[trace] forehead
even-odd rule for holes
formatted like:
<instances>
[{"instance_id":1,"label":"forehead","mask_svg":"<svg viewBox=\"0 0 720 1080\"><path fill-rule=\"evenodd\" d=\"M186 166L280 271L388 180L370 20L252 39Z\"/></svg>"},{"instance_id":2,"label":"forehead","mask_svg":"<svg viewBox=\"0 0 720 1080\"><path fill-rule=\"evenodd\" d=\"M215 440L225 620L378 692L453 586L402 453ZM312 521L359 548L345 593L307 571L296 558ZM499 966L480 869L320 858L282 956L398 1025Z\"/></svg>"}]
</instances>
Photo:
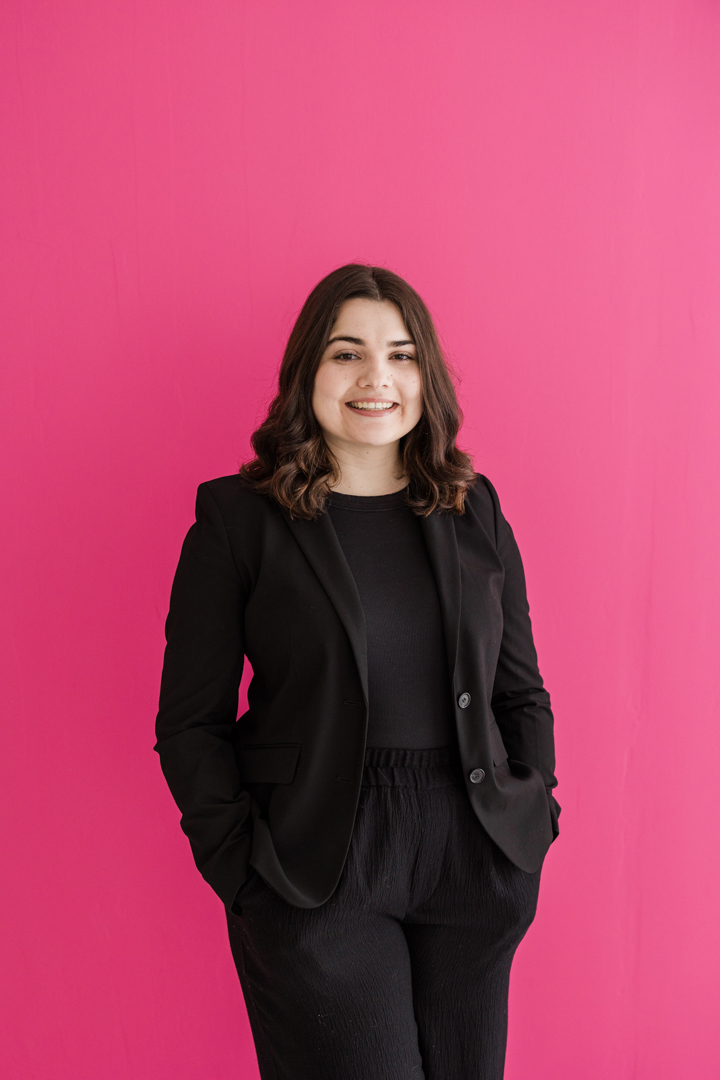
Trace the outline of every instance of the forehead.
<instances>
[{"instance_id":1,"label":"forehead","mask_svg":"<svg viewBox=\"0 0 720 1080\"><path fill-rule=\"evenodd\" d=\"M395 304L387 300L376 301L366 298L354 298L342 303L331 331L331 336L344 332L356 337L364 337L370 335L382 337L410 337L399 309Z\"/></svg>"}]
</instances>

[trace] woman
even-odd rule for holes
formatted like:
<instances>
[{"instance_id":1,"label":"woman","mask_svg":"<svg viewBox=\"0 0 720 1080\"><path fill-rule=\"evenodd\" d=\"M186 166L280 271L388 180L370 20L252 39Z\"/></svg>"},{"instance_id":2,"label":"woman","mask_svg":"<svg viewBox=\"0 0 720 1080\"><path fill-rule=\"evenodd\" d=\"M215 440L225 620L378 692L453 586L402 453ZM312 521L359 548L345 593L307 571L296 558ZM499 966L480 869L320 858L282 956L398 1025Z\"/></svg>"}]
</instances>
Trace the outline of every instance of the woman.
<instances>
[{"instance_id":1,"label":"woman","mask_svg":"<svg viewBox=\"0 0 720 1080\"><path fill-rule=\"evenodd\" d=\"M236 474L199 485L196 522L186 537L172 590L157 728L157 750L199 870L226 905L231 947L246 1001L263 1080L497 1080L504 1072L509 972L513 954L535 914L541 864L557 830L552 715L536 662L520 555L493 488L454 445L461 416L428 309L407 282L383 268L349 264L328 275L310 294L292 331L280 370L278 393L252 442L256 457ZM236 721L243 656L253 665L247 712Z\"/></svg>"}]
</instances>

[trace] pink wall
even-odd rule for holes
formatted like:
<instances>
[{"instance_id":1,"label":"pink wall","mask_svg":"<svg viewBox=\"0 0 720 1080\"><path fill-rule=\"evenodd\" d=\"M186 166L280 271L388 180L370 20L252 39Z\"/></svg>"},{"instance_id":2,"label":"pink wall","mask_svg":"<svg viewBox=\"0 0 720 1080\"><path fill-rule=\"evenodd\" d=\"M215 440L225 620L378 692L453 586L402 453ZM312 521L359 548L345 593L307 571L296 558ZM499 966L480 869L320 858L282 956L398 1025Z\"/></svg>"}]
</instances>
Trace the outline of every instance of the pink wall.
<instances>
[{"instance_id":1,"label":"pink wall","mask_svg":"<svg viewBox=\"0 0 720 1080\"><path fill-rule=\"evenodd\" d=\"M199 481L236 470L268 398L286 333L307 291L330 268L350 260L381 262L406 276L429 301L461 376L465 445L497 485L524 552L541 663L556 709L563 836L548 858L538 919L517 957L512 990L508 1080L714 1080L718 1075L718 664L718 345L720 341L720 9L714 0L424 0L102 1L5 0L0 10L2 351L3 537L7 563L1 655L6 666L1 760L3 992L11 1019L3 1027L0 1072L14 1080L221 1080L258 1075L219 903L197 874L151 746L170 582Z\"/></svg>"}]
</instances>

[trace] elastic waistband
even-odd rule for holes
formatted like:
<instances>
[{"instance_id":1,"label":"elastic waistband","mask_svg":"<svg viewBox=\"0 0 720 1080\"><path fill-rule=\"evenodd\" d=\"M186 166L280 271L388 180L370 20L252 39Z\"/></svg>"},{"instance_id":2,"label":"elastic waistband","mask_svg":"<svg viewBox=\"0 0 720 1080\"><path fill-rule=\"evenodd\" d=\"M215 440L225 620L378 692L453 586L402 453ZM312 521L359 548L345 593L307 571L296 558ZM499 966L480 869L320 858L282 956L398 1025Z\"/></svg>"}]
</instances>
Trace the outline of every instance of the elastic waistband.
<instances>
[{"instance_id":1,"label":"elastic waistband","mask_svg":"<svg viewBox=\"0 0 720 1080\"><path fill-rule=\"evenodd\" d=\"M463 782L458 753L454 747L441 747L432 749L366 748L362 786L399 786L423 789L442 787Z\"/></svg>"}]
</instances>

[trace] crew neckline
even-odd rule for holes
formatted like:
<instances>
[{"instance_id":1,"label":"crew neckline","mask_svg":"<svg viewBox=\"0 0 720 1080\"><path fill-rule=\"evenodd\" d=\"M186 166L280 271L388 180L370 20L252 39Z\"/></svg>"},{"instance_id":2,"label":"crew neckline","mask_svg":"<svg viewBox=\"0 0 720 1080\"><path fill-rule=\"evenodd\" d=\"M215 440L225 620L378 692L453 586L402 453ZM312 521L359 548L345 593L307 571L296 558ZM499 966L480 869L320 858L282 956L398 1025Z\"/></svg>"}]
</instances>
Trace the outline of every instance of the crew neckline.
<instances>
[{"instance_id":1,"label":"crew neckline","mask_svg":"<svg viewBox=\"0 0 720 1080\"><path fill-rule=\"evenodd\" d=\"M358 511L385 511L407 506L407 498L408 486L396 492L379 496L363 496L351 495L334 491L330 493L329 505L338 509Z\"/></svg>"}]
</instances>

